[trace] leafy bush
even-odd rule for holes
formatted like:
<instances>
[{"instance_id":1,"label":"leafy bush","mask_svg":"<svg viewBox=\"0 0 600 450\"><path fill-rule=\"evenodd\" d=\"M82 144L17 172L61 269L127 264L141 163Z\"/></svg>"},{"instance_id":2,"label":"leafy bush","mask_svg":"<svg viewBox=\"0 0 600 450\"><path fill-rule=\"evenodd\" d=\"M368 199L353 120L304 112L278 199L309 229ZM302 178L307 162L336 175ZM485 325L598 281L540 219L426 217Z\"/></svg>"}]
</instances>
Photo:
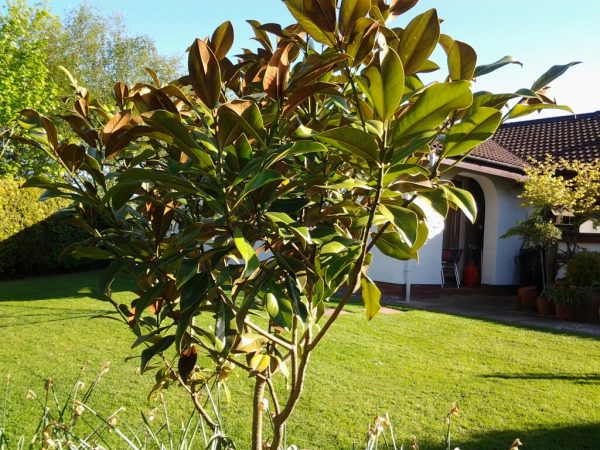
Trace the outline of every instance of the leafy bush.
<instances>
[{"instance_id":1,"label":"leafy bush","mask_svg":"<svg viewBox=\"0 0 600 450\"><path fill-rule=\"evenodd\" d=\"M518 236L523 238L523 248L545 248L555 244L561 240L562 236L560 229L556 227L553 223L544 221L540 215L533 215L525 221L520 221L514 226L509 229L501 238L505 238L513 236Z\"/></svg>"},{"instance_id":2,"label":"leafy bush","mask_svg":"<svg viewBox=\"0 0 600 450\"><path fill-rule=\"evenodd\" d=\"M558 305L572 306L576 306L581 304L583 300L584 296L584 292L582 290L575 287L566 287L563 286L559 287L549 288L547 291L548 299Z\"/></svg>"},{"instance_id":3,"label":"leafy bush","mask_svg":"<svg viewBox=\"0 0 600 450\"><path fill-rule=\"evenodd\" d=\"M69 257L62 259L58 257L67 246L85 239L86 234L79 229L65 223L57 214L67 203L63 200L51 198L43 202L37 201L43 191L39 189L21 189L19 180L0 180L0 277L45 274L51 272L58 272L88 267L91 263L79 261Z\"/></svg>"},{"instance_id":4,"label":"leafy bush","mask_svg":"<svg viewBox=\"0 0 600 450\"><path fill-rule=\"evenodd\" d=\"M581 252L574 255L569 261L567 265L567 277L570 284L582 287L591 286L600 282L600 252Z\"/></svg>"}]
</instances>

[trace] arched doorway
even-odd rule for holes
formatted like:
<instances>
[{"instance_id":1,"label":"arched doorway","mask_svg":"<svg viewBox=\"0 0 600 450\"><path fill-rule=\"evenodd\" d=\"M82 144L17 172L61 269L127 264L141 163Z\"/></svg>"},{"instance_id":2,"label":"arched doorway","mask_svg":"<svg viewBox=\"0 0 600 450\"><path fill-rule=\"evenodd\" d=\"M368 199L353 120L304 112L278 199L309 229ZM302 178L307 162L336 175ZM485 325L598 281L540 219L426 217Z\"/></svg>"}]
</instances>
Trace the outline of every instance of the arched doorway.
<instances>
[{"instance_id":1,"label":"arched doorway","mask_svg":"<svg viewBox=\"0 0 600 450\"><path fill-rule=\"evenodd\" d=\"M456 176L451 180L455 186L468 191L473 195L477 206L477 217L475 222L471 223L460 211L450 210L445 221L443 236L442 253L443 260L454 253L461 255L456 262L457 272L461 280L465 264L482 268L485 231L485 196L482 187L475 179L463 176ZM479 275L475 283L479 286L481 280L480 275L482 270L478 269ZM444 270L445 278L448 274L453 275L454 270Z\"/></svg>"}]
</instances>

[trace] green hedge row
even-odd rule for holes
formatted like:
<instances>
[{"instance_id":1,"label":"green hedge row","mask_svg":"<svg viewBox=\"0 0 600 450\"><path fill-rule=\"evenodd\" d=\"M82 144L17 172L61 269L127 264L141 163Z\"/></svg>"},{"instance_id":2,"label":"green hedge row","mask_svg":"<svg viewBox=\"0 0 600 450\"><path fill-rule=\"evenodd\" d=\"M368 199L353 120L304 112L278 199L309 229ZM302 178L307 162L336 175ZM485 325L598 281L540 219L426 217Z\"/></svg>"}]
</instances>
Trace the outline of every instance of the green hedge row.
<instances>
[{"instance_id":1,"label":"green hedge row","mask_svg":"<svg viewBox=\"0 0 600 450\"><path fill-rule=\"evenodd\" d=\"M576 254L568 261L566 270L569 283L575 286L585 287L599 285L600 283L600 252L584 251Z\"/></svg>"},{"instance_id":2,"label":"green hedge row","mask_svg":"<svg viewBox=\"0 0 600 450\"><path fill-rule=\"evenodd\" d=\"M21 181L0 178L0 278L40 275L82 269L90 266L90 262L83 262L69 258L59 259L59 255L70 244L84 240L87 236L83 231L63 222L55 213L66 205L63 200L49 199L43 202L38 200L43 191L36 189L20 189Z\"/></svg>"}]
</instances>

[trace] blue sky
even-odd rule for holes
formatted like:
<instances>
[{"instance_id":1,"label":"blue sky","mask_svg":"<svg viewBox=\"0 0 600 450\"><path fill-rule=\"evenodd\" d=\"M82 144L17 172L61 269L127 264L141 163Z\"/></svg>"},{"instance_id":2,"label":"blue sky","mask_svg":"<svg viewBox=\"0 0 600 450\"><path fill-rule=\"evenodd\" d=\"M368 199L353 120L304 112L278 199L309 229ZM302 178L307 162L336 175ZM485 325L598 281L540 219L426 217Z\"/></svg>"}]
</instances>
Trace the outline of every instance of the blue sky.
<instances>
[{"instance_id":1,"label":"blue sky","mask_svg":"<svg viewBox=\"0 0 600 450\"><path fill-rule=\"evenodd\" d=\"M443 20L442 31L473 46L477 50L480 63L489 63L509 54L524 63L524 67L510 66L480 79L476 84L476 90L508 91L530 86L534 80L553 64L564 64L571 61L581 61L585 64L573 67L560 79L554 82L550 94L561 103L569 104L577 114L600 110L600 0L421 0L415 8L394 22L393 26L401 26L416 14L435 7ZM264 22L292 23L292 19L281 0L172 0L168 1L138 0L93 0L87 2L97 7L101 14L121 13L131 33L148 35L153 38L160 52L179 54L184 58L184 52L194 38L209 35L222 21L231 20L235 27L237 48L252 46L250 27L245 23L244 19L254 19ZM80 2L79 0L50 0L48 4L54 13L61 15Z\"/></svg>"}]
</instances>

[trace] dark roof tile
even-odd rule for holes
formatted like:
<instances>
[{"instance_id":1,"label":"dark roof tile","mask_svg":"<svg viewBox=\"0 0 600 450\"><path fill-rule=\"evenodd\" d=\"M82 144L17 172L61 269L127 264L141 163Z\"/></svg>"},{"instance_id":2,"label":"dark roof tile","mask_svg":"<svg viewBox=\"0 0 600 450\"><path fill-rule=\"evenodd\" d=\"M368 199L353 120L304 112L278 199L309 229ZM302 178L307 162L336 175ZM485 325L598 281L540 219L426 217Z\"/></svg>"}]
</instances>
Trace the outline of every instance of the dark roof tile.
<instances>
[{"instance_id":1,"label":"dark roof tile","mask_svg":"<svg viewBox=\"0 0 600 450\"><path fill-rule=\"evenodd\" d=\"M516 168L522 168L526 165L525 161L494 140L495 139L490 139L477 147L469 156L486 160L492 163L498 163Z\"/></svg>"},{"instance_id":2,"label":"dark roof tile","mask_svg":"<svg viewBox=\"0 0 600 450\"><path fill-rule=\"evenodd\" d=\"M587 162L600 158L600 111L574 116L565 116L518 122L509 123L502 126L493 137L492 141L499 144L513 153L519 158L526 161L529 157L539 160L543 159L547 153L555 158L562 157L569 160L576 159Z\"/></svg>"}]
</instances>

